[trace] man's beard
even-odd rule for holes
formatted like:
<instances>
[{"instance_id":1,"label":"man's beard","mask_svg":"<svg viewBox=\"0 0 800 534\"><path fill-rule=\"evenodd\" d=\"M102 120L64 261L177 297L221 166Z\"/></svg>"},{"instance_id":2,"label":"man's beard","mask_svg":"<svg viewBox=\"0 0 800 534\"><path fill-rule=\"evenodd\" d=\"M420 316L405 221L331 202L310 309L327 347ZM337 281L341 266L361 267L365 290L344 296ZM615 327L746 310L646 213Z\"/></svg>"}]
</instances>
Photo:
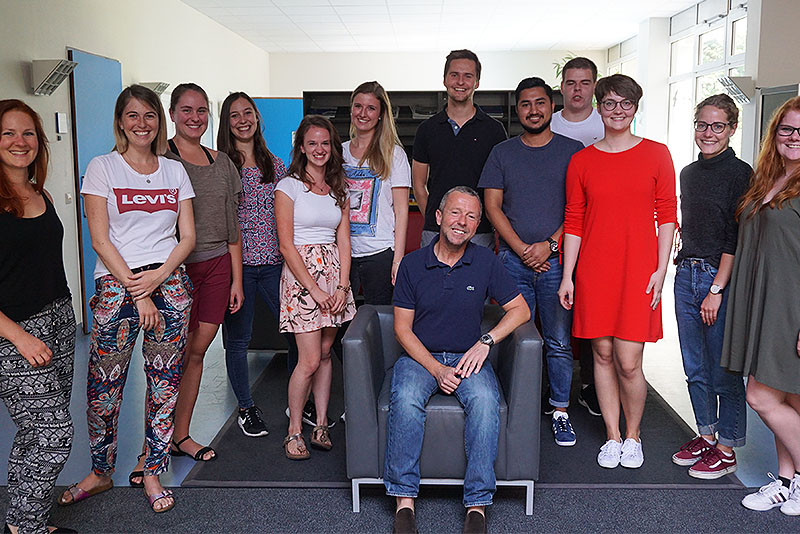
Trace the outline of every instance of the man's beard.
<instances>
[{"instance_id":1,"label":"man's beard","mask_svg":"<svg viewBox=\"0 0 800 534\"><path fill-rule=\"evenodd\" d=\"M537 135L542 133L549 128L551 123L552 117L540 127L534 128L527 126L521 122L521 125L526 132L532 134Z\"/></svg>"}]
</instances>

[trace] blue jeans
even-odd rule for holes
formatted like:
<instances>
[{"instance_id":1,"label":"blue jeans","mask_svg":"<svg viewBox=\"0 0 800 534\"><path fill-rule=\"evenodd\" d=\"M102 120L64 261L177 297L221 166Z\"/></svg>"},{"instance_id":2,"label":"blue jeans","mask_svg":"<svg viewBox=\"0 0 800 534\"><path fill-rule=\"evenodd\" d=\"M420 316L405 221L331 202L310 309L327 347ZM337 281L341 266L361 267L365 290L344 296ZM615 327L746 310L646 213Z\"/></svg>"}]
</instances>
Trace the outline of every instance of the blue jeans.
<instances>
[{"instance_id":1,"label":"blue jeans","mask_svg":"<svg viewBox=\"0 0 800 534\"><path fill-rule=\"evenodd\" d=\"M688 389L699 434L708 435L718 434L719 443L731 447L739 447L745 444L747 418L743 378L727 372L720 365L724 333L728 288L722 291L722 301L715 323L710 326L704 324L700 314L701 304L706 297L718 270L704 260L688 258L681 261L677 266L674 287L676 316L684 369L687 377Z\"/></svg>"},{"instance_id":2,"label":"blue jeans","mask_svg":"<svg viewBox=\"0 0 800 534\"><path fill-rule=\"evenodd\" d=\"M404 354L395 362L392 380L390 408L387 423L387 447L385 460L384 479L387 495L398 497L417 497L420 479L419 460L423 441L426 415L425 407L431 396L439 390L437 381L425 368L412 358ZM454 394L464 408L466 416L464 440L467 463L464 481L464 493L463 502L465 507L491 505L496 486L494 469L499 437L499 395L497 381L488 359L479 372L461 381ZM464 353L433 353L434 358L445 365L454 367L462 357ZM460 435L452 439L461 439Z\"/></svg>"},{"instance_id":3,"label":"blue jeans","mask_svg":"<svg viewBox=\"0 0 800 534\"><path fill-rule=\"evenodd\" d=\"M553 407L564 408L569 406L571 384L573 373L573 356L570 342L571 334L572 312L563 308L559 301L558 292L562 275L562 267L557 259L550 259L550 270L539 274L527 266L514 252L508 249L504 249L499 252L499 257L518 287L530 309L532 320L538 307L546 356L547 369L550 385L550 403Z\"/></svg>"},{"instance_id":4,"label":"blue jeans","mask_svg":"<svg viewBox=\"0 0 800 534\"><path fill-rule=\"evenodd\" d=\"M248 348L251 340L256 298L261 295L274 317L278 319L280 310L279 293L280 276L283 264L260 266L243 265L243 279L244 301L239 311L234 314L226 313L224 320L225 354L227 374L240 409L247 409L254 405L251 395L247 357ZM293 336L285 336L289 345L290 360L293 350L296 354L296 347Z\"/></svg>"}]
</instances>

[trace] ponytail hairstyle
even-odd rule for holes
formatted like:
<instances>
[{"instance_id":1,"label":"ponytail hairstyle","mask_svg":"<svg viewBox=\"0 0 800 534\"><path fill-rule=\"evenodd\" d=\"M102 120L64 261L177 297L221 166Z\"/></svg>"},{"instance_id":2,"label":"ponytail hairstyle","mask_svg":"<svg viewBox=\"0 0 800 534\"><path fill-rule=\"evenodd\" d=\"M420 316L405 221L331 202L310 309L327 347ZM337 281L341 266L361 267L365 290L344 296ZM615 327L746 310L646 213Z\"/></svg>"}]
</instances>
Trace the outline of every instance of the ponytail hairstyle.
<instances>
[{"instance_id":1,"label":"ponytail hairstyle","mask_svg":"<svg viewBox=\"0 0 800 534\"><path fill-rule=\"evenodd\" d=\"M360 166L367 162L373 174L383 180L387 179L392 171L392 164L395 146L402 146L397 133L389 97L383 87L377 81L363 82L356 88L351 95L350 101L351 111L355 97L359 94L372 94L380 103L380 116L370 143L359 162ZM356 129L351 119L349 134L352 140L356 137Z\"/></svg>"},{"instance_id":2,"label":"ponytail hairstyle","mask_svg":"<svg viewBox=\"0 0 800 534\"><path fill-rule=\"evenodd\" d=\"M275 180L274 156L268 149L262 132L264 128L263 120L252 98L244 92L233 92L223 102L220 113L220 122L217 139L217 149L227 154L240 172L244 164L244 155L236 147L236 139L231 130L230 109L235 100L245 99L253 109L256 121L253 139L255 161L262 174L261 183L269 183Z\"/></svg>"}]
</instances>

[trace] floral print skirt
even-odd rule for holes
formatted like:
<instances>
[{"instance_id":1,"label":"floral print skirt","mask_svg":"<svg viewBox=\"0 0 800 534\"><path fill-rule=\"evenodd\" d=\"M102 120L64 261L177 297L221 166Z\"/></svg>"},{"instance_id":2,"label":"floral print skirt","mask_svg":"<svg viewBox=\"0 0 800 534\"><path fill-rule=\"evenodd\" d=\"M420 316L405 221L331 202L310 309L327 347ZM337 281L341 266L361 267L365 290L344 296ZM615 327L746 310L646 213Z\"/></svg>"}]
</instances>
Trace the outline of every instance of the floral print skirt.
<instances>
[{"instance_id":1,"label":"floral print skirt","mask_svg":"<svg viewBox=\"0 0 800 534\"><path fill-rule=\"evenodd\" d=\"M347 291L347 302L343 311L338 314L332 314L326 310L322 310L310 294L295 277L288 265L284 263L280 283L280 332L313 332L325 327L338 327L353 318L356 310L352 290ZM340 264L338 247L334 244L314 244L310 245L301 245L296 247L311 277L322 290L332 295L340 283Z\"/></svg>"}]
</instances>

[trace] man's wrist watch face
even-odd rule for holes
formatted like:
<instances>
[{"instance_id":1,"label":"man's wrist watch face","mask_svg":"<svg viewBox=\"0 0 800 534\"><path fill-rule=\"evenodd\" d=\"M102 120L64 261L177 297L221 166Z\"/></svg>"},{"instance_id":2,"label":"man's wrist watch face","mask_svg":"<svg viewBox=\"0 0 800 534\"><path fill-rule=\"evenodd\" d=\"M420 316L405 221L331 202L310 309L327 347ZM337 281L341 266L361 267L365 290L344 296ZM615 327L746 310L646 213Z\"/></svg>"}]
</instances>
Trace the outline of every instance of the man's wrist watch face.
<instances>
[{"instance_id":1,"label":"man's wrist watch face","mask_svg":"<svg viewBox=\"0 0 800 534\"><path fill-rule=\"evenodd\" d=\"M491 346L494 344L494 340L490 334L486 333L487 334L483 334L480 338L480 342L486 345Z\"/></svg>"},{"instance_id":2,"label":"man's wrist watch face","mask_svg":"<svg viewBox=\"0 0 800 534\"><path fill-rule=\"evenodd\" d=\"M547 240L549 244L551 252L558 252L559 248L558 246L558 242L548 237Z\"/></svg>"},{"instance_id":3,"label":"man's wrist watch face","mask_svg":"<svg viewBox=\"0 0 800 534\"><path fill-rule=\"evenodd\" d=\"M719 285L713 284L710 288L710 293L715 295L719 294L722 290L722 289Z\"/></svg>"}]
</instances>

